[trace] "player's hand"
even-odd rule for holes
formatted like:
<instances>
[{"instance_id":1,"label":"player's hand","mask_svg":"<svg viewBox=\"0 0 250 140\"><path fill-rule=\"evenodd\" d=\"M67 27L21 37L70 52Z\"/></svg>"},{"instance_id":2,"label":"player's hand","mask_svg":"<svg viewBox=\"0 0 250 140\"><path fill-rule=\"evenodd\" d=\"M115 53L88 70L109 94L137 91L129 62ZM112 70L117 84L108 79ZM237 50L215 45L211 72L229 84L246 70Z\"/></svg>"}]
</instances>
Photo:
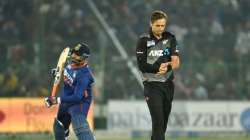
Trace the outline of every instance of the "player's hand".
<instances>
[{"instance_id":1,"label":"player's hand","mask_svg":"<svg viewBox=\"0 0 250 140\"><path fill-rule=\"evenodd\" d=\"M159 72L157 73L158 75L163 74L167 72L167 63L162 63L159 68Z\"/></svg>"},{"instance_id":2,"label":"player's hand","mask_svg":"<svg viewBox=\"0 0 250 140\"><path fill-rule=\"evenodd\" d=\"M52 106L53 105L58 104L60 102L60 98L58 97L48 96L50 97L46 97L45 100L45 104L47 108L48 106L48 108Z\"/></svg>"},{"instance_id":3,"label":"player's hand","mask_svg":"<svg viewBox=\"0 0 250 140\"><path fill-rule=\"evenodd\" d=\"M165 62L167 63L163 63L160 65L159 72L157 73L158 75L165 74L168 70L168 65L172 64L170 63L172 62Z\"/></svg>"},{"instance_id":4,"label":"player's hand","mask_svg":"<svg viewBox=\"0 0 250 140\"><path fill-rule=\"evenodd\" d=\"M53 77L57 76L56 75L57 68L52 68L50 72Z\"/></svg>"}]
</instances>

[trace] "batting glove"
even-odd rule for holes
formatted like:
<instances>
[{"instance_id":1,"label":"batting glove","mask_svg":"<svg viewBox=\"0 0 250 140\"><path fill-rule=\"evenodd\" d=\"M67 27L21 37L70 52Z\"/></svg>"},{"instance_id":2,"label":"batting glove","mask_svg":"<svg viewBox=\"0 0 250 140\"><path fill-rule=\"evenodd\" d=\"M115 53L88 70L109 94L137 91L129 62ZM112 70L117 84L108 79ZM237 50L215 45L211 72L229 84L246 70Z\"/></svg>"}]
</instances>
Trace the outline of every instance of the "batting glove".
<instances>
[{"instance_id":1,"label":"batting glove","mask_svg":"<svg viewBox=\"0 0 250 140\"><path fill-rule=\"evenodd\" d=\"M57 68L52 68L50 72L53 77L55 77L56 76Z\"/></svg>"},{"instance_id":2,"label":"batting glove","mask_svg":"<svg viewBox=\"0 0 250 140\"><path fill-rule=\"evenodd\" d=\"M53 105L60 103L60 97L56 97L50 96L45 98L45 104L47 108L48 106L48 108L52 106Z\"/></svg>"}]
</instances>

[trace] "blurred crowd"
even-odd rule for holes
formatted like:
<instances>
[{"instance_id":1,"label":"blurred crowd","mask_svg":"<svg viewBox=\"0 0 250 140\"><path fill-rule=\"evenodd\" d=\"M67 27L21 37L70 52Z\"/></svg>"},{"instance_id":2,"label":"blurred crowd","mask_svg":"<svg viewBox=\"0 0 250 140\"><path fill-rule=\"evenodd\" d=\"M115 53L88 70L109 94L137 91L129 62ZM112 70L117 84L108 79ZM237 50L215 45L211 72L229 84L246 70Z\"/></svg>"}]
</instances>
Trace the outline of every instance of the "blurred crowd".
<instances>
[{"instance_id":1,"label":"blurred crowd","mask_svg":"<svg viewBox=\"0 0 250 140\"><path fill-rule=\"evenodd\" d=\"M93 0L102 15L125 49L136 67L135 51L136 43L139 36L149 30L149 25L150 15L153 10L158 9L165 11L168 15L169 19L167 30L175 34L181 51L181 67L176 73L175 83L176 87L175 98L186 100L250 100L250 66L247 64L250 59L250 1L244 0L204 0L200 1L196 0L156 0L152 1L148 0L135 1L123 0ZM101 95L101 100L114 99L143 99L142 89L130 71L126 66L126 61L121 58L114 45L85 1L78 0L70 1L62 0L54 1L46 0L42 1L20 0L2 0L0 3L0 63L0 96L44 96L49 94L52 81L49 70L55 66L60 52L64 46L71 46L80 41L85 41L91 48L92 54L90 62L96 78L96 86Z\"/></svg>"}]
</instances>

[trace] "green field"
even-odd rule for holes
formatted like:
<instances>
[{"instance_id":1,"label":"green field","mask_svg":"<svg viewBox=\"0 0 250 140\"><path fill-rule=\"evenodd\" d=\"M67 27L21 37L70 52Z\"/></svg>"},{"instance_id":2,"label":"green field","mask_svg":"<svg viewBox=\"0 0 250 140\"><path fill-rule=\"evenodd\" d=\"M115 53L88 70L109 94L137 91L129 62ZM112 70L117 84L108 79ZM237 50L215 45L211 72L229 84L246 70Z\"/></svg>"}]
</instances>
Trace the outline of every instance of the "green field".
<instances>
[{"instance_id":1,"label":"green field","mask_svg":"<svg viewBox=\"0 0 250 140\"><path fill-rule=\"evenodd\" d=\"M0 140L54 140L53 136L51 135L33 135L33 134L31 135L0 135ZM165 140L249 140L250 138L250 137L245 136L243 137L192 137L190 138L186 137L168 138ZM107 139L97 138L97 140L149 140L149 138L135 138L127 139L123 138L119 139L111 139L113 138ZM70 140L76 140L75 138L71 138Z\"/></svg>"}]
</instances>

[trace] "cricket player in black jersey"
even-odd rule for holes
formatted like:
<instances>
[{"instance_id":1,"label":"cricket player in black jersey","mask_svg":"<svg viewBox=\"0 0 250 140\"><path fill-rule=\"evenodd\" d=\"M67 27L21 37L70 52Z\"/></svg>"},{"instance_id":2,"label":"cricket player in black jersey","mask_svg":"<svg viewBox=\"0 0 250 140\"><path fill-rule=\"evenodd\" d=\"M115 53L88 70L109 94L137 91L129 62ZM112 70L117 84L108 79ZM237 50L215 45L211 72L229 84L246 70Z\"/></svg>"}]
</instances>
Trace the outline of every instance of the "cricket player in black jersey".
<instances>
[{"instance_id":1,"label":"cricket player in black jersey","mask_svg":"<svg viewBox=\"0 0 250 140\"><path fill-rule=\"evenodd\" d=\"M174 92L174 85L173 81L174 77L174 70L178 69L180 64L179 55L179 51L177 46L177 42L174 35L166 31L165 30L168 20L167 14L162 11L154 11L151 15L150 24L150 28L149 33L142 35L139 39L137 45L136 52L138 67L142 74L144 87L144 94L150 113L152 121L152 133L151 140L165 140L165 134L167 127L168 119L171 111L172 103Z\"/></svg>"}]
</instances>

